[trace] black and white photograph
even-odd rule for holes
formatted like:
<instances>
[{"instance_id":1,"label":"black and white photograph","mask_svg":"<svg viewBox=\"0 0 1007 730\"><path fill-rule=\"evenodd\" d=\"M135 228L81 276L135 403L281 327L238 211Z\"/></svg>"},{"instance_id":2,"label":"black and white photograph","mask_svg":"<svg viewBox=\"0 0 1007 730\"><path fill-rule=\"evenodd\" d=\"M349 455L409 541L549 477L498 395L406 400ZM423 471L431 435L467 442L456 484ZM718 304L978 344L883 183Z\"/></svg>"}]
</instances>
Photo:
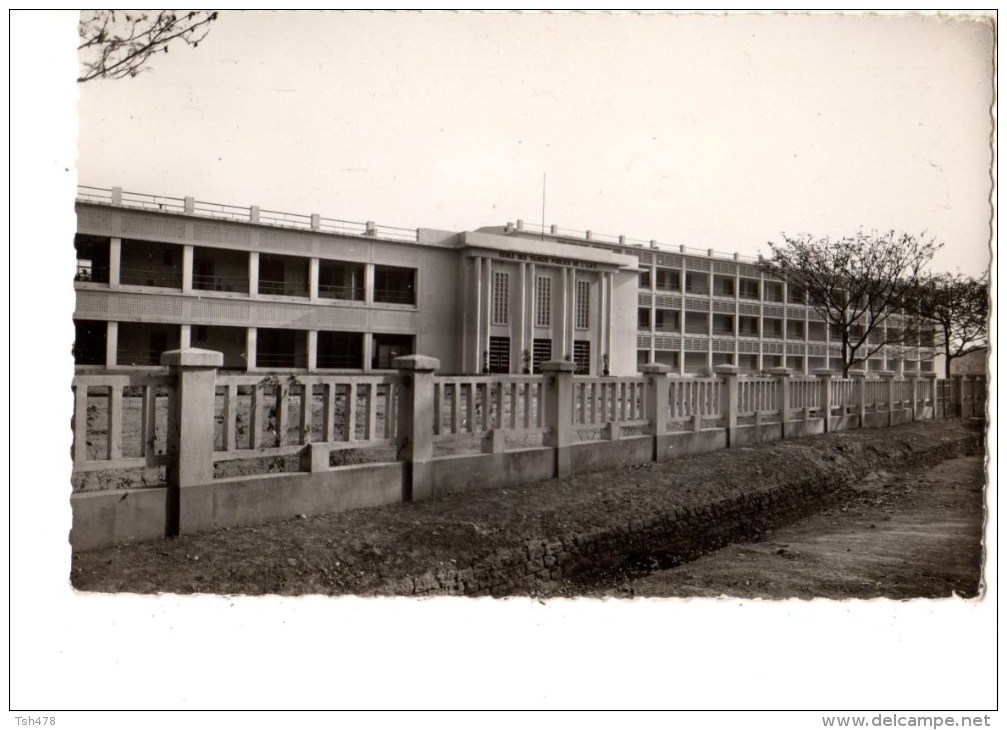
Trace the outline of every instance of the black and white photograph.
<instances>
[{"instance_id":1,"label":"black and white photograph","mask_svg":"<svg viewBox=\"0 0 1007 730\"><path fill-rule=\"evenodd\" d=\"M941 722L964 727L996 710L995 300L996 12L790 12L85 10L11 13L11 32L43 70L11 67L11 347L11 431L11 627L32 625L10 650L26 667L12 687L11 708L28 710L643 709L732 712L778 727ZM268 683L252 667L282 660L298 678ZM193 677L178 694L151 685L171 675ZM98 666L127 684L127 697L110 694ZM14 274L46 261L47 284ZM56 617L36 627L45 604Z\"/></svg>"}]
</instances>

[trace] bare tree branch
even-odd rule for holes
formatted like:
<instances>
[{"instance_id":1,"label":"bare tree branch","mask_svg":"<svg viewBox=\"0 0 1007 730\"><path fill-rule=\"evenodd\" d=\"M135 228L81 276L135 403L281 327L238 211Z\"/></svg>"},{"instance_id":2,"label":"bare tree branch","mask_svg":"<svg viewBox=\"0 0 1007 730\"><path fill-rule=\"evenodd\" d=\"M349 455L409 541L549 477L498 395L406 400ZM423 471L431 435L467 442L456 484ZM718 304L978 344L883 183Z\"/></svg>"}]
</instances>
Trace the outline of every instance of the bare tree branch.
<instances>
[{"instance_id":1,"label":"bare tree branch","mask_svg":"<svg viewBox=\"0 0 1007 730\"><path fill-rule=\"evenodd\" d=\"M179 15L176 11L166 10L156 12L99 10L82 12L79 27L80 43L78 47L82 71L76 82L81 83L98 78L118 79L134 76L149 68L148 63L154 53L168 52L170 43L176 39L195 49L209 33L209 25L219 17L216 11L192 11Z\"/></svg>"},{"instance_id":2,"label":"bare tree branch","mask_svg":"<svg viewBox=\"0 0 1007 730\"><path fill-rule=\"evenodd\" d=\"M940 246L934 240L891 231L881 235L861 232L836 240L805 235L793 237L784 235L784 244L769 243L771 254L770 258L760 258L760 269L807 293L809 306L820 314L840 342L844 377L854 365L867 361L884 347L903 341L903 327L886 327L888 320L917 296L924 278L924 270Z\"/></svg>"},{"instance_id":3,"label":"bare tree branch","mask_svg":"<svg viewBox=\"0 0 1007 730\"><path fill-rule=\"evenodd\" d=\"M984 278L979 280L961 275L943 274L926 279L913 308L920 318L929 322L935 331L937 347L943 350L945 357L945 377L951 378L951 362L986 344L989 310L989 283Z\"/></svg>"}]
</instances>

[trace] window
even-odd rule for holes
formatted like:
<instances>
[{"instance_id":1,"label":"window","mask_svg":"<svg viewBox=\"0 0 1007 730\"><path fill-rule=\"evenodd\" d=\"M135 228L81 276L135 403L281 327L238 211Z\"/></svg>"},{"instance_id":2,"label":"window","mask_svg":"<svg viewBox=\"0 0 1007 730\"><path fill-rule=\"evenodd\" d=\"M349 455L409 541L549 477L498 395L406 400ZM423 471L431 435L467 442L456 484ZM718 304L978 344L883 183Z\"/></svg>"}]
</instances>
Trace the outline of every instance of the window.
<instances>
[{"instance_id":1,"label":"window","mask_svg":"<svg viewBox=\"0 0 1007 730\"><path fill-rule=\"evenodd\" d=\"M650 271L642 271L639 275L639 287L642 289L651 289L651 275Z\"/></svg>"},{"instance_id":2,"label":"window","mask_svg":"<svg viewBox=\"0 0 1007 730\"><path fill-rule=\"evenodd\" d=\"M650 330L650 323L651 319L650 314L651 310L648 308L638 308L638 328Z\"/></svg>"},{"instance_id":3,"label":"window","mask_svg":"<svg viewBox=\"0 0 1007 730\"><path fill-rule=\"evenodd\" d=\"M666 291L680 291L680 274L678 271L665 269L657 269L657 288Z\"/></svg>"},{"instance_id":4,"label":"window","mask_svg":"<svg viewBox=\"0 0 1007 730\"><path fill-rule=\"evenodd\" d=\"M533 373L540 373L539 367L541 363L551 360L552 356L552 343L551 339L536 339L533 341L532 362L532 369Z\"/></svg>"},{"instance_id":5,"label":"window","mask_svg":"<svg viewBox=\"0 0 1007 730\"><path fill-rule=\"evenodd\" d=\"M490 337L489 348L488 366L491 373L508 373L510 370L510 338L506 337Z\"/></svg>"},{"instance_id":6,"label":"window","mask_svg":"<svg viewBox=\"0 0 1007 730\"><path fill-rule=\"evenodd\" d=\"M375 266L374 273L374 301L381 303L405 304L416 305L416 270L414 269L386 266Z\"/></svg>"},{"instance_id":7,"label":"window","mask_svg":"<svg viewBox=\"0 0 1007 730\"><path fill-rule=\"evenodd\" d=\"M576 281L576 290L575 327L579 329L588 329L590 320L590 283L586 281Z\"/></svg>"},{"instance_id":8,"label":"window","mask_svg":"<svg viewBox=\"0 0 1007 730\"><path fill-rule=\"evenodd\" d=\"M590 365L591 351L590 342L585 340L576 340L574 343L574 349L573 356L575 367L575 373L585 375L590 374Z\"/></svg>"},{"instance_id":9,"label":"window","mask_svg":"<svg viewBox=\"0 0 1007 730\"><path fill-rule=\"evenodd\" d=\"M548 327L551 323L551 278L544 276L538 276L536 283L536 325L542 327Z\"/></svg>"},{"instance_id":10,"label":"window","mask_svg":"<svg viewBox=\"0 0 1007 730\"><path fill-rule=\"evenodd\" d=\"M509 318L509 274L505 272L494 272L493 277L493 292L492 323L495 325L504 325L508 324Z\"/></svg>"}]
</instances>

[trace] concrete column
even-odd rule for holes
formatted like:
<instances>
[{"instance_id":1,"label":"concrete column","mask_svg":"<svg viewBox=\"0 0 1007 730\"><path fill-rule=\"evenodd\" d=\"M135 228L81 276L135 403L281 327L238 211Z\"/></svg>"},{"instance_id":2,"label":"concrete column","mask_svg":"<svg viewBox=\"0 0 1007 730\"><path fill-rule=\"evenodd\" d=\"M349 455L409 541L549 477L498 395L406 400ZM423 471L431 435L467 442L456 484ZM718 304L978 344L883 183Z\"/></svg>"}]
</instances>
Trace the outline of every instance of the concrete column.
<instances>
[{"instance_id":1,"label":"concrete column","mask_svg":"<svg viewBox=\"0 0 1007 730\"><path fill-rule=\"evenodd\" d=\"M180 349L189 349L191 346L191 333L192 325L188 324L182 324L180 327Z\"/></svg>"},{"instance_id":2,"label":"concrete column","mask_svg":"<svg viewBox=\"0 0 1007 730\"><path fill-rule=\"evenodd\" d=\"M555 477L562 478L569 476L572 472L572 460L571 447L573 436L572 410L573 406L573 374L575 367L573 363L563 360L552 360L541 364L540 368L545 379L544 396L544 418L547 431L543 436L543 445L555 448Z\"/></svg>"},{"instance_id":3,"label":"concrete column","mask_svg":"<svg viewBox=\"0 0 1007 730\"><path fill-rule=\"evenodd\" d=\"M319 297L319 259L313 256L309 261L308 279L309 297L309 301L318 301Z\"/></svg>"},{"instance_id":4,"label":"concrete column","mask_svg":"<svg viewBox=\"0 0 1007 730\"><path fill-rule=\"evenodd\" d=\"M258 295L259 269L259 252L249 252L248 268L249 294L250 298L256 298Z\"/></svg>"},{"instance_id":5,"label":"concrete column","mask_svg":"<svg viewBox=\"0 0 1007 730\"><path fill-rule=\"evenodd\" d=\"M195 202L193 196L186 196L184 199L184 213L189 214L194 214L194 204Z\"/></svg>"},{"instance_id":6,"label":"concrete column","mask_svg":"<svg viewBox=\"0 0 1007 730\"><path fill-rule=\"evenodd\" d=\"M493 260L487 256L485 261L484 316L484 335L481 345L481 350L485 353L483 356L483 364L488 363L489 344L492 321L493 294Z\"/></svg>"},{"instance_id":7,"label":"concrete column","mask_svg":"<svg viewBox=\"0 0 1007 730\"><path fill-rule=\"evenodd\" d=\"M536 265L532 262L528 267L529 297L529 302L527 323L528 333L528 348L532 349L537 318L537 290Z\"/></svg>"},{"instance_id":8,"label":"concrete column","mask_svg":"<svg viewBox=\"0 0 1007 730\"><path fill-rule=\"evenodd\" d=\"M648 359L648 363L656 363L656 347L655 343L656 331L656 313L657 309L656 305L657 287L657 254L651 254L652 260L650 268L650 285L649 289L650 297L650 345Z\"/></svg>"},{"instance_id":9,"label":"concrete column","mask_svg":"<svg viewBox=\"0 0 1007 730\"><path fill-rule=\"evenodd\" d=\"M365 266L364 279L365 299L365 303L368 307L374 303L374 285L375 279L374 264L368 263Z\"/></svg>"},{"instance_id":10,"label":"concrete column","mask_svg":"<svg viewBox=\"0 0 1007 730\"><path fill-rule=\"evenodd\" d=\"M866 376L867 374L865 370L849 370L849 376L855 380L856 386L856 411L858 418L859 428L865 428L866 412Z\"/></svg>"},{"instance_id":11,"label":"concrete column","mask_svg":"<svg viewBox=\"0 0 1007 730\"><path fill-rule=\"evenodd\" d=\"M314 372L317 368L317 348L318 330L307 330L307 369Z\"/></svg>"},{"instance_id":12,"label":"concrete column","mask_svg":"<svg viewBox=\"0 0 1007 730\"><path fill-rule=\"evenodd\" d=\"M572 359L574 348L574 344L576 337L576 293L577 281L576 270L572 268L569 271L568 306L568 351Z\"/></svg>"},{"instance_id":13,"label":"concrete column","mask_svg":"<svg viewBox=\"0 0 1007 730\"><path fill-rule=\"evenodd\" d=\"M434 395L434 372L441 366L438 359L420 355L411 355L394 359L394 364L403 378L399 398L399 410L398 435L405 440L400 450L400 459L407 462L404 472L403 501L415 501L433 497L432 465L433 451Z\"/></svg>"},{"instance_id":14,"label":"concrete column","mask_svg":"<svg viewBox=\"0 0 1007 730\"><path fill-rule=\"evenodd\" d=\"M257 328L253 327L249 327L246 331L246 369L253 370L257 367L256 363L257 341Z\"/></svg>"},{"instance_id":15,"label":"concrete column","mask_svg":"<svg viewBox=\"0 0 1007 730\"><path fill-rule=\"evenodd\" d=\"M668 428L669 380L670 366L653 363L641 365L640 369L646 379L645 401L646 417L649 421L648 432L654 436L654 460L659 462L667 459L669 447Z\"/></svg>"},{"instance_id":16,"label":"concrete column","mask_svg":"<svg viewBox=\"0 0 1007 730\"><path fill-rule=\"evenodd\" d=\"M193 269L194 245L184 245L182 248L182 289L183 293L192 293L193 287Z\"/></svg>"},{"instance_id":17,"label":"concrete column","mask_svg":"<svg viewBox=\"0 0 1007 730\"><path fill-rule=\"evenodd\" d=\"M167 485L166 532L169 536L194 533L214 527L212 490L206 487L213 482L214 396L217 369L222 366L223 356L220 352L191 348L164 352L161 357L161 365L169 367L176 383L169 400L167 438L167 458L166 479Z\"/></svg>"},{"instance_id":18,"label":"concrete column","mask_svg":"<svg viewBox=\"0 0 1007 730\"><path fill-rule=\"evenodd\" d=\"M786 438L786 430L787 424L790 419L791 404L790 393L790 388L791 370L786 367L776 367L769 370L770 374L775 376L777 380L778 393L777 394L781 432L781 438Z\"/></svg>"},{"instance_id":19,"label":"concrete column","mask_svg":"<svg viewBox=\"0 0 1007 730\"><path fill-rule=\"evenodd\" d=\"M118 289L120 285L121 273L121 238L111 238L109 248L109 289Z\"/></svg>"},{"instance_id":20,"label":"concrete column","mask_svg":"<svg viewBox=\"0 0 1007 730\"><path fill-rule=\"evenodd\" d=\"M569 295L568 276L569 270L565 269L561 269L561 278L560 276L561 288L560 295L562 304L561 313L560 341L561 345L561 352L563 359L573 358L568 346L568 323Z\"/></svg>"},{"instance_id":21,"label":"concrete column","mask_svg":"<svg viewBox=\"0 0 1007 730\"><path fill-rule=\"evenodd\" d=\"M250 222L255 223L260 223L260 207L255 205L250 207L249 214L250 212L249 218Z\"/></svg>"},{"instance_id":22,"label":"concrete column","mask_svg":"<svg viewBox=\"0 0 1007 730\"><path fill-rule=\"evenodd\" d=\"M368 372L372 371L374 338L372 333L364 333L363 342L363 371Z\"/></svg>"},{"instance_id":23,"label":"concrete column","mask_svg":"<svg viewBox=\"0 0 1007 730\"><path fill-rule=\"evenodd\" d=\"M475 320L476 324L474 360L474 373L481 373L483 368L483 358L482 354L483 348L483 274L482 257L476 257L474 260L475 272L474 279L476 286L475 298L476 302Z\"/></svg>"},{"instance_id":24,"label":"concrete column","mask_svg":"<svg viewBox=\"0 0 1007 730\"><path fill-rule=\"evenodd\" d=\"M115 367L117 363L118 322L114 321L107 322L106 337L106 344L105 365L109 368Z\"/></svg>"},{"instance_id":25,"label":"concrete column","mask_svg":"<svg viewBox=\"0 0 1007 730\"><path fill-rule=\"evenodd\" d=\"M878 373L881 378L887 381L888 403L888 426L891 427L894 423L895 400L896 392L895 375L894 371L885 370Z\"/></svg>"},{"instance_id":26,"label":"concrete column","mask_svg":"<svg viewBox=\"0 0 1007 730\"><path fill-rule=\"evenodd\" d=\"M821 382L823 390L822 395L822 404L824 428L824 432L828 433L832 431L831 421L832 413L832 386L833 372L828 368L816 369L815 374Z\"/></svg>"},{"instance_id":27,"label":"concrete column","mask_svg":"<svg viewBox=\"0 0 1007 730\"><path fill-rule=\"evenodd\" d=\"M715 367L714 371L723 381L722 409L727 435L727 448L736 446L737 430L738 375L740 368L735 365L722 364Z\"/></svg>"},{"instance_id":28,"label":"concrete column","mask_svg":"<svg viewBox=\"0 0 1007 730\"><path fill-rule=\"evenodd\" d=\"M530 344L526 336L528 324L528 319L527 314L528 310L527 301L527 263L521 262L520 266L518 299L517 299L519 307L516 313L516 324L518 328L518 346L516 367L515 372L522 372L523 364L522 357L525 350L530 348Z\"/></svg>"},{"instance_id":29,"label":"concrete column","mask_svg":"<svg viewBox=\"0 0 1007 730\"><path fill-rule=\"evenodd\" d=\"M111 204L115 206L122 206L122 201L123 189L120 187L113 187L111 193Z\"/></svg>"},{"instance_id":30,"label":"concrete column","mask_svg":"<svg viewBox=\"0 0 1007 730\"><path fill-rule=\"evenodd\" d=\"M609 272L606 276L607 298L606 328L605 333L605 355L611 358L612 344L612 335L613 331L612 322L613 303L614 281L614 274Z\"/></svg>"}]
</instances>

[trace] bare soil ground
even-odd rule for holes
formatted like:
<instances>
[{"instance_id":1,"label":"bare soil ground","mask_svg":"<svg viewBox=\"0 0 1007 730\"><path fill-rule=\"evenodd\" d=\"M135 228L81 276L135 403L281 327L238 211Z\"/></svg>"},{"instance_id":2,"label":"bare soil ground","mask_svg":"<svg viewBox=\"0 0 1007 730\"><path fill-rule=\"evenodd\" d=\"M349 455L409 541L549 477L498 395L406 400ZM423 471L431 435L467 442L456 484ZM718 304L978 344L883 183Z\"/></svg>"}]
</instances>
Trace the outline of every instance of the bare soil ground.
<instances>
[{"instance_id":1,"label":"bare soil ground","mask_svg":"<svg viewBox=\"0 0 1007 730\"><path fill-rule=\"evenodd\" d=\"M443 568L475 566L531 540L585 534L645 520L669 508L700 509L714 502L845 469L865 475L892 460L936 450L968 438L977 443L980 435L957 421L911 423L893 429L852 431L653 464L631 465L572 478L457 495L430 501L361 510L74 554L70 579L76 589L98 591L248 594L391 594L402 579ZM778 524L752 522L747 538L761 538L758 546L735 549L736 573L718 585L714 574L689 573L692 563L682 566L676 578L680 593L645 581L645 574L670 565L628 565L625 571L593 576L591 582L560 582L541 593L548 595L732 595L799 596L950 595L952 590L974 596L979 580L978 554L982 520L982 472L975 457L969 462L948 462L949 473L900 470L898 475L882 475L842 494L843 503L822 504L808 532L774 534L770 545L764 536ZM765 552L777 562L767 574L769 564L736 554ZM934 536L925 546L907 538L917 534ZM880 529L891 533L884 544L873 541ZM817 532L822 535L817 553L809 551ZM696 554L722 546L696 545ZM792 569L805 564L803 574Z\"/></svg>"},{"instance_id":2,"label":"bare soil ground","mask_svg":"<svg viewBox=\"0 0 1007 730\"><path fill-rule=\"evenodd\" d=\"M831 509L764 535L761 540L736 543L681 566L636 579L622 589L631 596L721 596L775 598L789 596L809 598L884 597L899 599L919 597L977 596L981 589L984 459L979 454L951 459L931 468L900 474L878 471L856 484L850 497Z\"/></svg>"}]
</instances>

